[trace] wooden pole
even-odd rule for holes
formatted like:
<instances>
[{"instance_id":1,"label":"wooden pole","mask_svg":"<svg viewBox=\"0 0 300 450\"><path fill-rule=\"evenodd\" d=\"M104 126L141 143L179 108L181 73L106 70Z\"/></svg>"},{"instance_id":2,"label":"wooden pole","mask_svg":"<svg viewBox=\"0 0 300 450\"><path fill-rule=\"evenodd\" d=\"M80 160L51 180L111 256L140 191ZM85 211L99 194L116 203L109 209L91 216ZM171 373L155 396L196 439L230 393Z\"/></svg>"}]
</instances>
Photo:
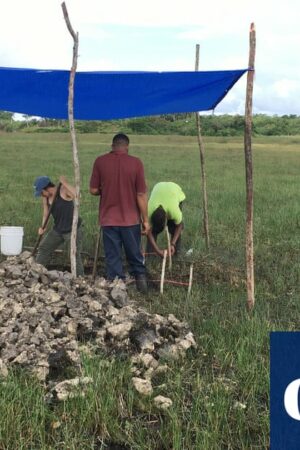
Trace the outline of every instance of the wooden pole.
<instances>
[{"instance_id":1,"label":"wooden pole","mask_svg":"<svg viewBox=\"0 0 300 450\"><path fill-rule=\"evenodd\" d=\"M75 191L74 208L71 238L70 258L71 264L71 272L74 277L76 277L76 254L77 228L79 213L80 183L80 171L75 128L74 121L74 83L77 66L78 50L79 41L78 37L78 33L75 33L70 22L65 2L61 4L65 21L68 29L73 39L73 56L69 82L68 111L68 115L72 144L73 162L75 185Z\"/></svg>"},{"instance_id":2,"label":"wooden pole","mask_svg":"<svg viewBox=\"0 0 300 450\"><path fill-rule=\"evenodd\" d=\"M210 245L209 232L208 216L208 212L206 182L205 162L205 158L204 153L205 153L201 130L200 117L199 112L196 112L196 120L198 140L199 149L200 153L201 173L202 184L203 196L203 222L205 238L206 246L207 251ZM196 46L196 55L195 70L198 71L199 69L199 52L200 46L198 43Z\"/></svg>"},{"instance_id":3,"label":"wooden pole","mask_svg":"<svg viewBox=\"0 0 300 450\"><path fill-rule=\"evenodd\" d=\"M253 239L253 176L252 153L252 104L253 90L254 72L255 58L256 36L254 23L251 23L249 41L249 64L248 66L246 96L245 115L244 145L246 180L246 261L247 283L247 304L248 310L252 310L255 302L254 293L254 284Z\"/></svg>"}]
</instances>

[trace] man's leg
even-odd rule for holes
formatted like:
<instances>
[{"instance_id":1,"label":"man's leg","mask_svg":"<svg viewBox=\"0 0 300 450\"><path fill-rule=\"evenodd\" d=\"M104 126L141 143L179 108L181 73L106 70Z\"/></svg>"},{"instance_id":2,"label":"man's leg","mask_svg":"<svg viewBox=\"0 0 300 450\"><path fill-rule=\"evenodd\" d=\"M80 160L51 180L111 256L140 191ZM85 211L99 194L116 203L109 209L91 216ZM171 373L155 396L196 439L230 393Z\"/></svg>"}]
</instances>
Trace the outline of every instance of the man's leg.
<instances>
[{"instance_id":1,"label":"man's leg","mask_svg":"<svg viewBox=\"0 0 300 450\"><path fill-rule=\"evenodd\" d=\"M116 277L124 279L124 276L122 264L122 240L120 231L120 227L106 226L102 226L103 239L103 243L105 255L106 264L107 272L107 278L112 280Z\"/></svg>"},{"instance_id":2,"label":"man's leg","mask_svg":"<svg viewBox=\"0 0 300 450\"><path fill-rule=\"evenodd\" d=\"M38 252L36 258L36 262L45 266L49 264L51 257L55 249L59 247L63 242L63 240L62 236L52 229L47 234L43 239L38 249Z\"/></svg>"},{"instance_id":3,"label":"man's leg","mask_svg":"<svg viewBox=\"0 0 300 450\"><path fill-rule=\"evenodd\" d=\"M168 230L170 235L171 235L171 240L172 240L175 233L176 227L176 225L174 221L172 220L168 220L167 223ZM181 237L181 233L178 239L177 239L175 251L175 255L179 254L181 251L181 242L182 244Z\"/></svg>"},{"instance_id":4,"label":"man's leg","mask_svg":"<svg viewBox=\"0 0 300 450\"><path fill-rule=\"evenodd\" d=\"M132 226L124 227L120 227L122 238L122 240L126 256L130 269L130 274L134 276L136 280L137 289L145 294L147 291L146 268L145 270L144 260L143 256L141 252L141 228L139 224Z\"/></svg>"},{"instance_id":5,"label":"man's leg","mask_svg":"<svg viewBox=\"0 0 300 450\"><path fill-rule=\"evenodd\" d=\"M171 239L173 239L175 233L176 227L176 225L174 221L172 220L168 220L167 223L168 229L171 236ZM181 233L179 237L177 240L176 244L175 255L177 255L181 253L182 242L181 235ZM183 209L183 201L179 203L179 207L182 212ZM184 224L183 223L183 227L182 230L184 228Z\"/></svg>"},{"instance_id":6,"label":"man's leg","mask_svg":"<svg viewBox=\"0 0 300 450\"><path fill-rule=\"evenodd\" d=\"M76 247L76 272L77 276L84 276L84 269L82 261L81 253L82 247L83 234L82 225L80 225L77 230ZM70 246L71 237L71 233L63 234L63 238L68 244Z\"/></svg>"}]
</instances>

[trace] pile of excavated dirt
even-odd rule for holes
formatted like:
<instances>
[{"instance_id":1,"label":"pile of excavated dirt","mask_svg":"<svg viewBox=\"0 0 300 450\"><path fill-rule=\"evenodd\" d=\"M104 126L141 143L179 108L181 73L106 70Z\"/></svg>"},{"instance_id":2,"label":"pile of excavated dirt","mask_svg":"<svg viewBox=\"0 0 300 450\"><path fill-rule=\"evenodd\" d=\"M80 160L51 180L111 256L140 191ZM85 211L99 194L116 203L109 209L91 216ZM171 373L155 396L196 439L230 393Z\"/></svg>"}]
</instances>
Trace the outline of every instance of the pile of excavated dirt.
<instances>
[{"instance_id":1,"label":"pile of excavated dirt","mask_svg":"<svg viewBox=\"0 0 300 450\"><path fill-rule=\"evenodd\" d=\"M27 369L49 385L53 374L67 366L80 367L80 344L89 342L92 347L109 353L123 351L130 355L132 363L133 383L138 392L148 395L152 392L151 377L167 368L159 361L184 356L188 348L196 346L193 335L186 324L178 320L171 314L166 317L156 314L151 314L136 305L134 301L129 299L125 284L120 280L110 283L101 277L94 282L84 278L72 278L71 273L52 270L48 271L45 267L36 263L28 251L17 257L9 257L0 264L0 375L6 376L10 367L17 366ZM74 386L89 380L75 379ZM61 394L61 398L67 398L68 394Z\"/></svg>"}]
</instances>

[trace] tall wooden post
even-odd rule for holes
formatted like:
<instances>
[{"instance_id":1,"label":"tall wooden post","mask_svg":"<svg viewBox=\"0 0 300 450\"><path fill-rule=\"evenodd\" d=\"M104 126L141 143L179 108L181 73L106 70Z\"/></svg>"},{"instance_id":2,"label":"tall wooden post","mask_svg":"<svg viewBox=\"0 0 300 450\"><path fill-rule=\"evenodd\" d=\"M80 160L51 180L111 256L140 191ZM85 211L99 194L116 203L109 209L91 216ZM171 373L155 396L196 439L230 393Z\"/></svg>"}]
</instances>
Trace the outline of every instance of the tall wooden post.
<instances>
[{"instance_id":1,"label":"tall wooden post","mask_svg":"<svg viewBox=\"0 0 300 450\"><path fill-rule=\"evenodd\" d=\"M209 236L208 213L207 198L206 181L205 164L204 149L204 145L202 137L201 130L200 117L199 112L196 112L196 121L198 141L200 155L201 175L202 184L203 198L203 224L205 237L206 247L208 251L210 243L209 240ZM199 69L199 52L200 46L198 43L196 46L196 53L195 70L198 71Z\"/></svg>"},{"instance_id":2,"label":"tall wooden post","mask_svg":"<svg viewBox=\"0 0 300 450\"><path fill-rule=\"evenodd\" d=\"M255 302L254 291L254 273L253 228L253 176L252 153L252 104L253 90L254 72L255 58L256 36L254 23L251 23L250 29L249 46L249 62L248 67L246 95L245 114L244 148L245 158L246 182L246 261L247 283L247 304L248 310L252 310Z\"/></svg>"},{"instance_id":3,"label":"tall wooden post","mask_svg":"<svg viewBox=\"0 0 300 450\"><path fill-rule=\"evenodd\" d=\"M71 239L70 257L71 263L71 272L74 277L76 277L76 254L77 228L79 213L80 182L80 171L76 137L74 121L74 83L77 66L78 50L79 41L78 37L78 33L75 33L70 22L65 2L61 4L65 21L68 29L73 39L74 44L73 47L73 56L69 82L68 111L68 117L72 143L74 176L75 182L75 191L74 208L72 228Z\"/></svg>"}]
</instances>

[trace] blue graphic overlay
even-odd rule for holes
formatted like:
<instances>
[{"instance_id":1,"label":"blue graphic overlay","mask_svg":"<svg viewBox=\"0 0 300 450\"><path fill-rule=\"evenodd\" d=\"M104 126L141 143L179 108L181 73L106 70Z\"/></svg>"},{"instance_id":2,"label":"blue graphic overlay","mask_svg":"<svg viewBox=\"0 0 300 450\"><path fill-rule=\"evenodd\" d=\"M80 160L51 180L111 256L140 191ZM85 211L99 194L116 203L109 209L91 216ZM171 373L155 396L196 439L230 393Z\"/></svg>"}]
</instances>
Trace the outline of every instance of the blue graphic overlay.
<instances>
[{"instance_id":1,"label":"blue graphic overlay","mask_svg":"<svg viewBox=\"0 0 300 450\"><path fill-rule=\"evenodd\" d=\"M272 332L270 336L270 392L271 396L270 405L271 449L272 450L300 450L300 369L300 332Z\"/></svg>"}]
</instances>

